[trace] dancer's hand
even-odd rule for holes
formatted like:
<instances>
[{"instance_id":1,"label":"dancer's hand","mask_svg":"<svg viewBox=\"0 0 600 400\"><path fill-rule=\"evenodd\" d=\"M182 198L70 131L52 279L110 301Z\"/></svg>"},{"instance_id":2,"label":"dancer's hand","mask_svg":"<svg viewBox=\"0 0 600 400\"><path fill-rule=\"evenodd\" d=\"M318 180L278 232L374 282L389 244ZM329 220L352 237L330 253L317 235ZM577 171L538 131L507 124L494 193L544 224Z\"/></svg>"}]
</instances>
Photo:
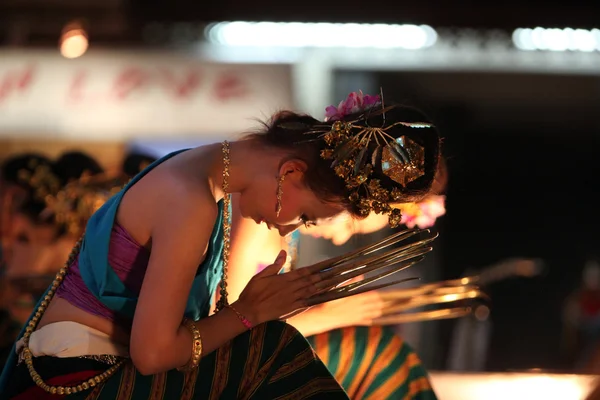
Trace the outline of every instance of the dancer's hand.
<instances>
[{"instance_id":1,"label":"dancer's hand","mask_svg":"<svg viewBox=\"0 0 600 400\"><path fill-rule=\"evenodd\" d=\"M306 307L305 303L306 299L315 294L318 290L314 285L321 280L317 274L310 274L308 269L300 269L284 274L279 274L286 260L286 252L282 250L273 264L269 266L252 278L240 295L239 300L234 303L235 308L255 325L272 320L276 320L295 311Z\"/></svg>"}]
</instances>

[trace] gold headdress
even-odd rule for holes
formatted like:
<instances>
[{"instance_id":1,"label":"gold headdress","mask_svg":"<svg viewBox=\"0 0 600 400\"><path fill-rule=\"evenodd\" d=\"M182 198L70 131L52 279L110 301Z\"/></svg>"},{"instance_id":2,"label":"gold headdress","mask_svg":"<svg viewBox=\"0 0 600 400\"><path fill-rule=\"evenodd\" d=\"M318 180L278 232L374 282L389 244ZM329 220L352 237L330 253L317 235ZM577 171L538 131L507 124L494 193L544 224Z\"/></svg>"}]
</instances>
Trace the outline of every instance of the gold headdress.
<instances>
[{"instance_id":1,"label":"gold headdress","mask_svg":"<svg viewBox=\"0 0 600 400\"><path fill-rule=\"evenodd\" d=\"M91 176L84 176L77 180L62 186L60 180L46 165L37 167L33 172L22 170L18 177L32 189L33 199L42 202L45 207L40 214L41 219L53 218L56 225L65 228L67 232L77 236L81 234L88 220L96 210L100 208L113 194L117 193L126 182L124 178L118 177L111 177L103 174Z\"/></svg>"},{"instance_id":2,"label":"gold headdress","mask_svg":"<svg viewBox=\"0 0 600 400\"><path fill-rule=\"evenodd\" d=\"M423 122L396 122L386 125L385 113L392 108L386 108L378 96L366 96L361 93L351 93L337 108L332 106L327 109L329 121L336 120L332 125L319 126L307 133L320 133L328 148L321 151L322 159L332 160L331 166L339 177L343 179L349 192L349 199L357 205L362 215L367 216L371 212L388 214L390 227L397 227L401 222L401 210L391 205L402 199L402 188L425 174L425 149L407 136L393 137L388 132L396 126L404 126L410 128L434 128L431 124ZM390 190L381 185L381 180L372 176L375 169L399 185ZM382 115L382 126L369 126L370 117L378 114ZM361 112L358 117L348 122L343 119L349 114L357 114Z\"/></svg>"}]
</instances>

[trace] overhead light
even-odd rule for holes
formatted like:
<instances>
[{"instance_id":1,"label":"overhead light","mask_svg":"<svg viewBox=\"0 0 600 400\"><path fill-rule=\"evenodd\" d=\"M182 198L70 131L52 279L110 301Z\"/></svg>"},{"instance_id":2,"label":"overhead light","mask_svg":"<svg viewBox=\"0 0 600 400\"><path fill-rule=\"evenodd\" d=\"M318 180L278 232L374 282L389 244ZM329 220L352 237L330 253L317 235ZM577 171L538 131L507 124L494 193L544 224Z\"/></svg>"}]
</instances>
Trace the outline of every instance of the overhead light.
<instances>
[{"instance_id":1,"label":"overhead light","mask_svg":"<svg viewBox=\"0 0 600 400\"><path fill-rule=\"evenodd\" d=\"M89 45L87 33L82 24L78 22L71 22L63 29L60 40L60 51L63 57L71 59L77 58L83 55L87 50Z\"/></svg>"},{"instance_id":2,"label":"overhead light","mask_svg":"<svg viewBox=\"0 0 600 400\"><path fill-rule=\"evenodd\" d=\"M567 28L564 29L535 27L537 28L519 28L514 31L512 36L514 45L520 50L531 51L574 51L587 52L600 51L600 29L591 29L591 30Z\"/></svg>"},{"instance_id":3,"label":"overhead light","mask_svg":"<svg viewBox=\"0 0 600 400\"><path fill-rule=\"evenodd\" d=\"M234 46L272 47L330 47L353 48L389 48L420 49L433 46L437 39L437 33L432 27L425 25L360 24L356 23L304 23L252 22L236 21L215 23L210 25L206 28L205 35L208 41L215 44Z\"/></svg>"}]
</instances>

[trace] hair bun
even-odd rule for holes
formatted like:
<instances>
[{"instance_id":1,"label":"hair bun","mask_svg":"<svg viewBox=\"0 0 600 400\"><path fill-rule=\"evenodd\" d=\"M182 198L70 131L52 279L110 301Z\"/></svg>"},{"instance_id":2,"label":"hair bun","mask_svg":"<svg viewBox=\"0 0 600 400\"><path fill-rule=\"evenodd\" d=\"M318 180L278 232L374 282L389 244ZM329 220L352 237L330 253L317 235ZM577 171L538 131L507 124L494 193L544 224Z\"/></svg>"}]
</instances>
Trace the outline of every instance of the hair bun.
<instances>
[{"instance_id":1,"label":"hair bun","mask_svg":"<svg viewBox=\"0 0 600 400\"><path fill-rule=\"evenodd\" d=\"M356 216L364 217L372 211L390 214L390 225L395 226L400 222L400 210L394 208L392 204L419 201L430 193L437 170L440 153L440 138L437 130L421 112L413 108L399 106L383 107L381 103L374 103L370 96L367 108L351 114L340 112L340 108L354 110L355 103L341 102L334 119L323 122L309 116L286 111L275 114L262 132L257 132L248 137L260 140L262 145L271 146L285 150L289 157L295 157L305 162L308 167L304 174L304 182L321 201L337 205ZM355 97L355 102L364 104L367 96Z\"/></svg>"}]
</instances>

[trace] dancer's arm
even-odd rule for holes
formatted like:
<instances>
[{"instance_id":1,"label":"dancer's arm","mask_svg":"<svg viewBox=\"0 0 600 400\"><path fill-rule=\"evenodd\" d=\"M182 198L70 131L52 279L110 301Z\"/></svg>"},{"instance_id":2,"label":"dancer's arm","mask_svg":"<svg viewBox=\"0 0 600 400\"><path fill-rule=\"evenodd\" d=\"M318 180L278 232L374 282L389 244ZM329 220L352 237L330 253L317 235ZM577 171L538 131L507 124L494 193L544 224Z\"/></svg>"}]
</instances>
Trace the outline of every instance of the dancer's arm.
<instances>
[{"instance_id":1,"label":"dancer's arm","mask_svg":"<svg viewBox=\"0 0 600 400\"><path fill-rule=\"evenodd\" d=\"M198 266L204 258L218 209L210 193L198 193L182 186L172 185L151 207L156 210L150 222L152 229L152 251L140 294L134 318L130 341L130 354L135 365L142 374L154 374L185 365L190 360L192 347L191 333L181 324L187 301ZM244 300L233 305L255 325L270 320L300 307L302 303L300 296L307 296L314 291L313 286L306 274L297 274L285 277L275 275L285 260L279 260L276 265L256 276L244 291ZM226 309L214 315L201 320L196 324L202 336L204 355L209 354L247 329L232 310Z\"/></svg>"}]
</instances>

